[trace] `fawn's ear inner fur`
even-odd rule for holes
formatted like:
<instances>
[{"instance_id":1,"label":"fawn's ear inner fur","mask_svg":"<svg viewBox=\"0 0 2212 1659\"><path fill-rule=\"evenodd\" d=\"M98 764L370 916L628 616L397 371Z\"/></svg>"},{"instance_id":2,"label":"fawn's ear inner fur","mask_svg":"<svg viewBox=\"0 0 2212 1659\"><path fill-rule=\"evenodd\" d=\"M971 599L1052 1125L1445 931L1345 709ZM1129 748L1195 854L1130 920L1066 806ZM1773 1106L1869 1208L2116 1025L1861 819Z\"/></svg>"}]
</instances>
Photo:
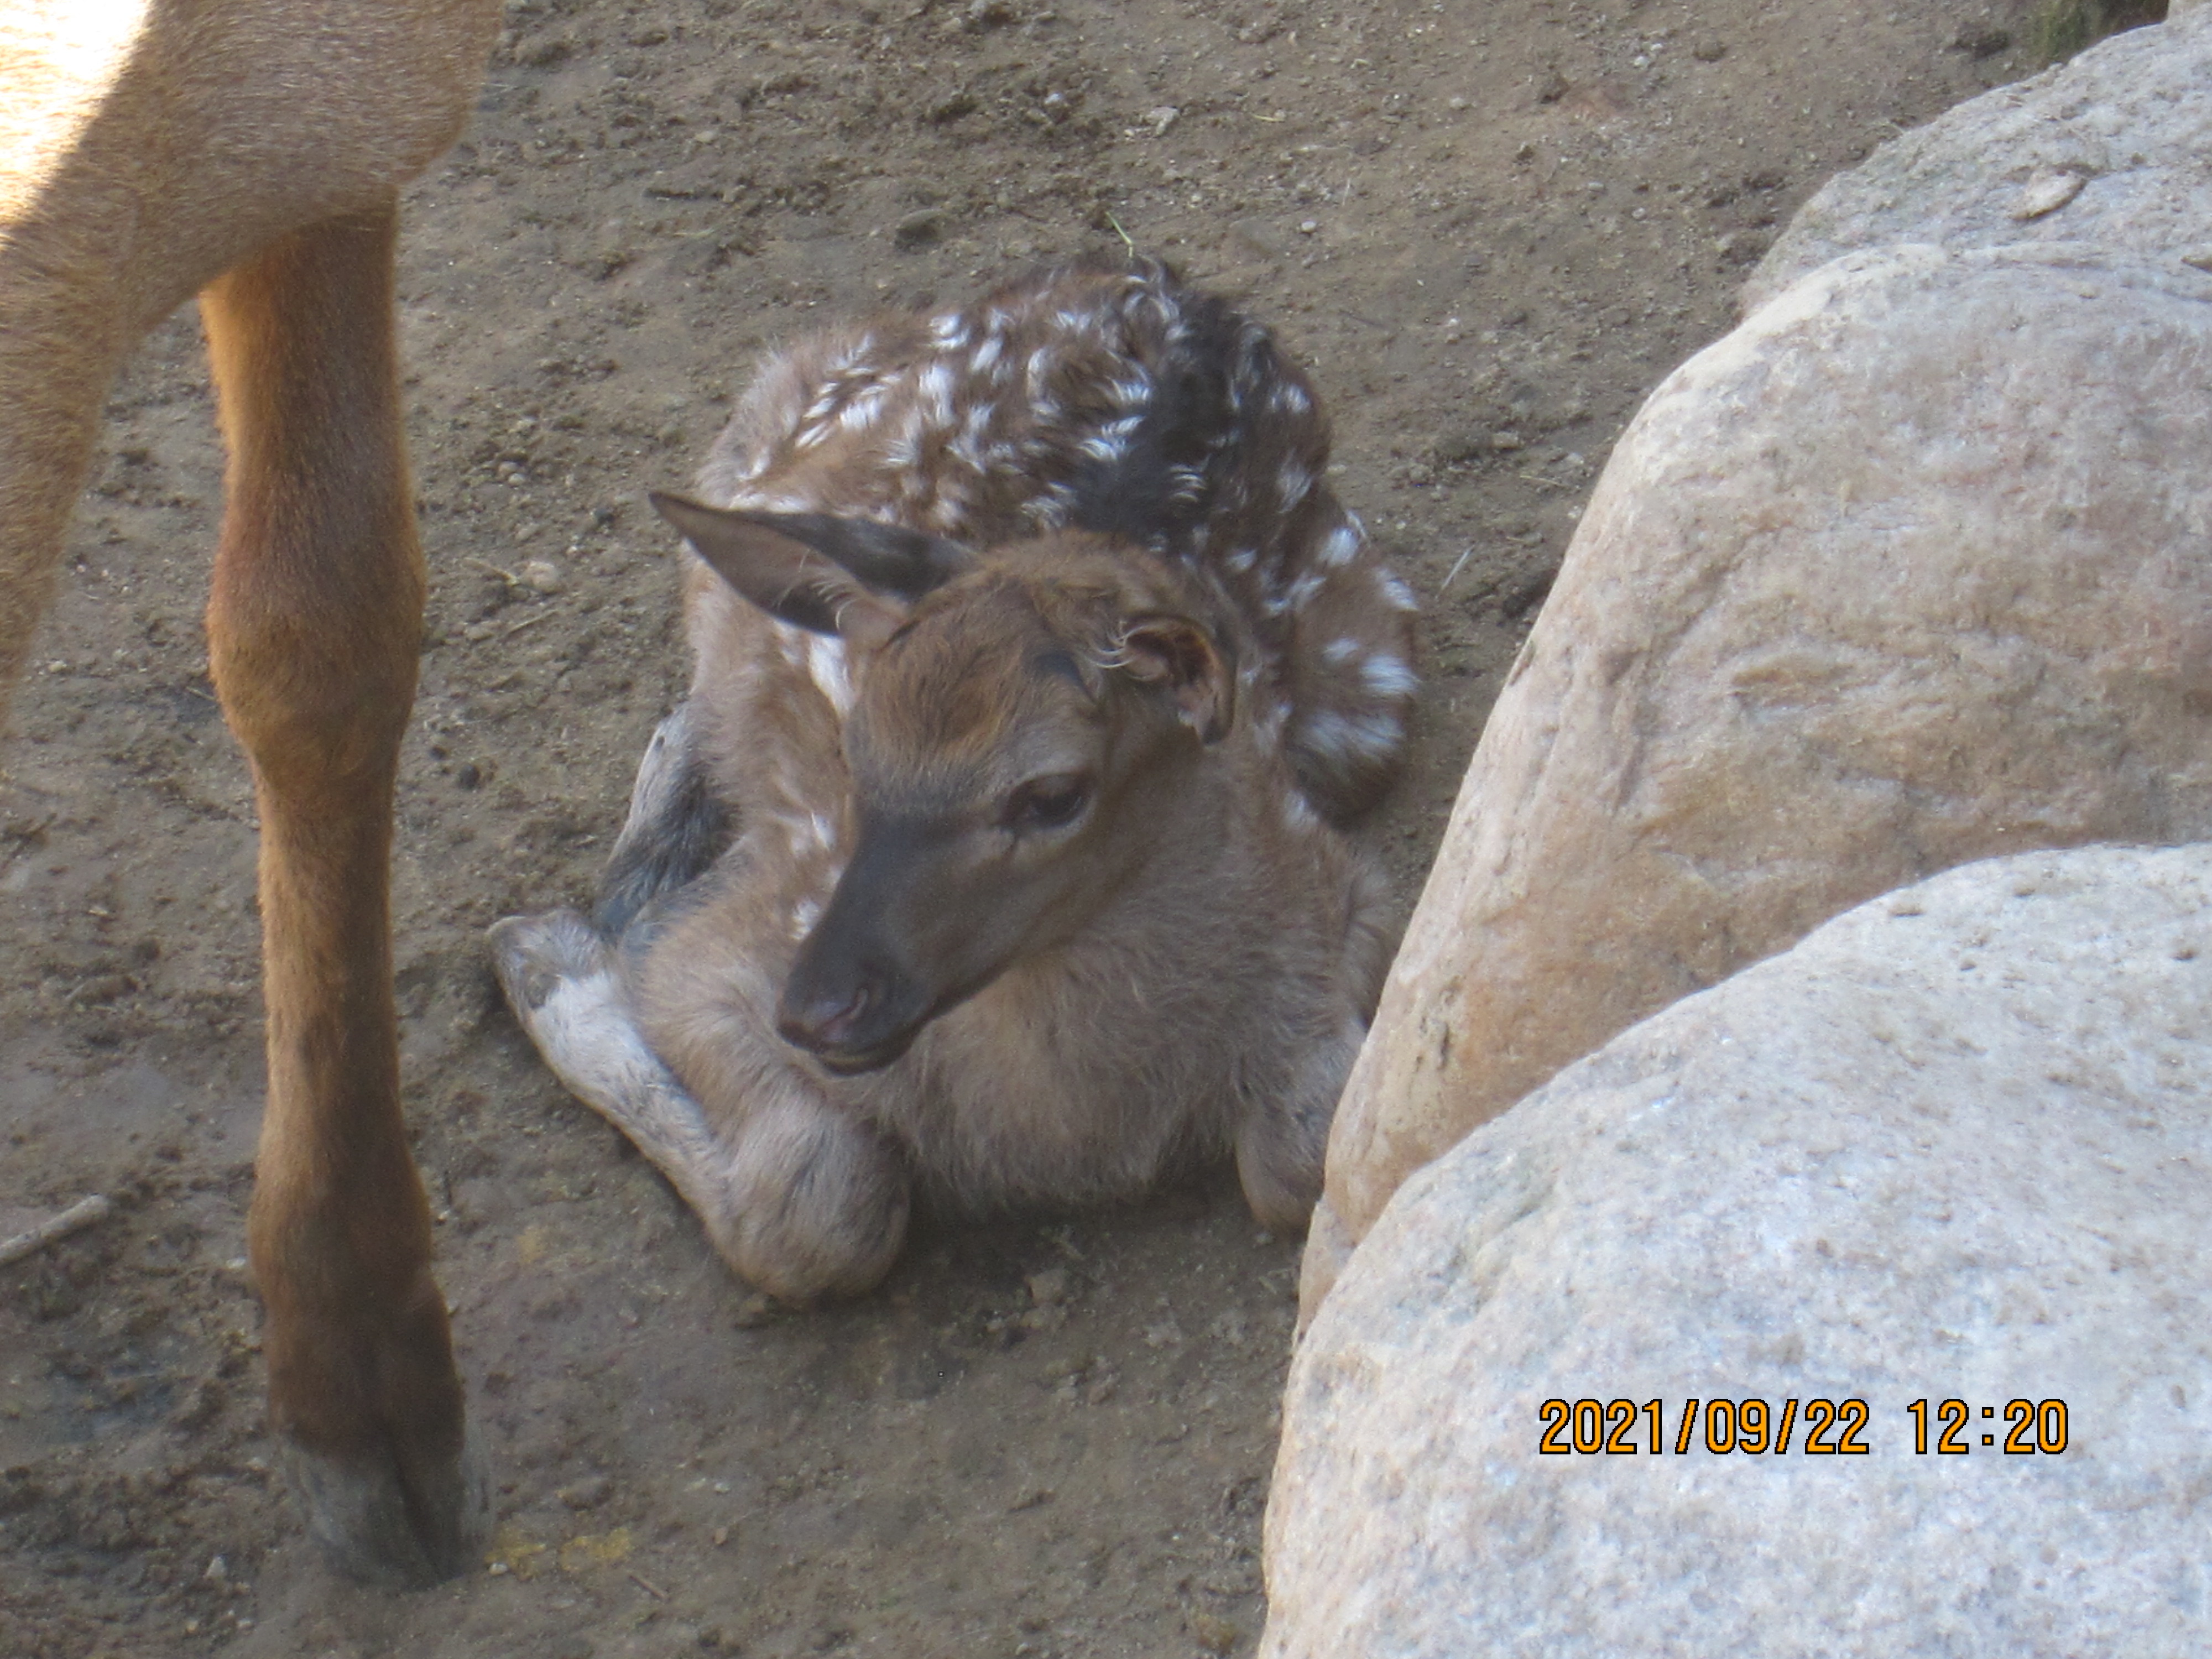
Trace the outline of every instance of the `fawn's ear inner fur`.
<instances>
[{"instance_id":1,"label":"fawn's ear inner fur","mask_svg":"<svg viewBox=\"0 0 2212 1659\"><path fill-rule=\"evenodd\" d=\"M1221 741L1233 725L1237 676L1231 652L1194 619L1164 612L1137 617L1124 629L1117 652L1124 671L1139 680L1164 686L1174 698L1182 719L1208 745Z\"/></svg>"},{"instance_id":2,"label":"fawn's ear inner fur","mask_svg":"<svg viewBox=\"0 0 2212 1659\"><path fill-rule=\"evenodd\" d=\"M654 511L682 533L696 552L740 594L779 619L811 631L878 640L896 626L913 603L973 566L975 554L957 542L874 520L816 514L775 514L713 507L684 496L648 491Z\"/></svg>"}]
</instances>

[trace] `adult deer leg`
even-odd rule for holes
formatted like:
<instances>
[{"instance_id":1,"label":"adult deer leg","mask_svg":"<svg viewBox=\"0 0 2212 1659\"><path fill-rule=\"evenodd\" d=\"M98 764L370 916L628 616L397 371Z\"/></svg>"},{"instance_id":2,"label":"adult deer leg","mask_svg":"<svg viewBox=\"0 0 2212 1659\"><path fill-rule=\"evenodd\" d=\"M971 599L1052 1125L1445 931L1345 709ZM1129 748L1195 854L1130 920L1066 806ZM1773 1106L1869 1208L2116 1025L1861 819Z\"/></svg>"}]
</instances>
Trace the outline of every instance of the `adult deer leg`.
<instances>
[{"instance_id":1,"label":"adult deer leg","mask_svg":"<svg viewBox=\"0 0 2212 1659\"><path fill-rule=\"evenodd\" d=\"M17 264L35 266L51 251L40 241L40 225L0 224L0 237L14 246L0 247L0 714L4 708L50 595L72 511L88 469L106 392L122 352L112 294L95 279L72 288L48 281L27 280Z\"/></svg>"},{"instance_id":2,"label":"adult deer leg","mask_svg":"<svg viewBox=\"0 0 2212 1659\"><path fill-rule=\"evenodd\" d=\"M209 287L201 297L230 456L226 516L209 616L211 665L228 720L251 756L260 817L269 1087L249 1227L250 1258L265 1307L270 1424L313 1532L338 1566L358 1576L425 1583L471 1565L488 1523L485 1479L469 1443L442 1297L432 1274L429 1211L410 1155L398 1100L387 872L398 748L415 687L425 585L400 431L392 318L395 209L389 204L292 232Z\"/></svg>"}]
</instances>

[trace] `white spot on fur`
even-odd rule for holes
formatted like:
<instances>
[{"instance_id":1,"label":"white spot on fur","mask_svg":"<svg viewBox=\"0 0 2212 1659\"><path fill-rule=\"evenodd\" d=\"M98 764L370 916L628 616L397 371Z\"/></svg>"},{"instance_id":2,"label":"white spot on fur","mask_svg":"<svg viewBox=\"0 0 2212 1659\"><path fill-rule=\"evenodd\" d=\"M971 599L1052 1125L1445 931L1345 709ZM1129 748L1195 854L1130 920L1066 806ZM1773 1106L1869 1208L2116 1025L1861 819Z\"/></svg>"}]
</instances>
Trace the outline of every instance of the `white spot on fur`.
<instances>
[{"instance_id":1,"label":"white spot on fur","mask_svg":"<svg viewBox=\"0 0 2212 1659\"><path fill-rule=\"evenodd\" d=\"M1394 752L1402 738L1402 726L1395 716L1376 713L1354 715L1324 708L1304 720L1303 736L1306 745L1322 755L1335 757L1356 754L1379 757Z\"/></svg>"},{"instance_id":2,"label":"white spot on fur","mask_svg":"<svg viewBox=\"0 0 2212 1659\"><path fill-rule=\"evenodd\" d=\"M817 899L808 896L795 902L791 913L790 936L794 941L803 941L811 933L819 917L822 907Z\"/></svg>"},{"instance_id":3,"label":"white spot on fur","mask_svg":"<svg viewBox=\"0 0 2212 1659\"><path fill-rule=\"evenodd\" d=\"M1319 827L1320 820L1301 793L1293 788L1285 792L1282 800L1283 817L1286 824L1295 831L1304 832Z\"/></svg>"},{"instance_id":4,"label":"white spot on fur","mask_svg":"<svg viewBox=\"0 0 2212 1659\"><path fill-rule=\"evenodd\" d=\"M840 412L837 424L848 432L858 432L873 423L884 411L889 401L888 389L879 384L861 390Z\"/></svg>"},{"instance_id":5,"label":"white spot on fur","mask_svg":"<svg viewBox=\"0 0 2212 1659\"><path fill-rule=\"evenodd\" d=\"M725 505L733 509L759 512L793 514L817 511L818 504L810 496L799 494L748 489L734 490Z\"/></svg>"},{"instance_id":6,"label":"white spot on fur","mask_svg":"<svg viewBox=\"0 0 2212 1659\"><path fill-rule=\"evenodd\" d=\"M1297 385L1285 381L1278 386L1273 398L1273 405L1277 411L1286 416L1299 416L1309 412L1312 407L1311 398Z\"/></svg>"},{"instance_id":7,"label":"white spot on fur","mask_svg":"<svg viewBox=\"0 0 2212 1659\"><path fill-rule=\"evenodd\" d=\"M1079 447L1082 453L1109 465L1117 462L1125 452L1126 443L1109 427L1084 440Z\"/></svg>"},{"instance_id":8,"label":"white spot on fur","mask_svg":"<svg viewBox=\"0 0 2212 1659\"><path fill-rule=\"evenodd\" d=\"M1139 372L1128 379L1110 382L1108 390L1117 406L1126 410L1141 409L1148 404L1152 397L1152 386L1148 378Z\"/></svg>"},{"instance_id":9,"label":"white spot on fur","mask_svg":"<svg viewBox=\"0 0 2212 1659\"><path fill-rule=\"evenodd\" d=\"M1224 562L1228 568L1240 574L1246 574L1252 570L1256 562L1256 550L1249 547L1241 547L1234 550L1228 555Z\"/></svg>"},{"instance_id":10,"label":"white spot on fur","mask_svg":"<svg viewBox=\"0 0 2212 1659\"><path fill-rule=\"evenodd\" d=\"M927 418L941 425L949 425L953 419L952 406L953 371L949 364L941 362L930 364L919 377L917 392Z\"/></svg>"},{"instance_id":11,"label":"white spot on fur","mask_svg":"<svg viewBox=\"0 0 2212 1659\"><path fill-rule=\"evenodd\" d=\"M975 349L969 360L970 373L978 375L988 374L997 365L1003 351L1003 341L994 334L985 338Z\"/></svg>"},{"instance_id":12,"label":"white spot on fur","mask_svg":"<svg viewBox=\"0 0 2212 1659\"><path fill-rule=\"evenodd\" d=\"M811 679L841 718L849 714L854 699L843 641L834 636L810 632L805 635L806 669Z\"/></svg>"},{"instance_id":13,"label":"white spot on fur","mask_svg":"<svg viewBox=\"0 0 2212 1659\"><path fill-rule=\"evenodd\" d=\"M1301 611L1309 606L1326 586L1327 578L1317 572L1309 572L1290 586L1285 597L1285 603L1288 609Z\"/></svg>"},{"instance_id":14,"label":"white spot on fur","mask_svg":"<svg viewBox=\"0 0 2212 1659\"><path fill-rule=\"evenodd\" d=\"M1418 679L1407 664L1391 653L1379 652L1368 658L1360 668L1360 678L1366 690L1373 695L1395 698L1411 695L1417 688Z\"/></svg>"},{"instance_id":15,"label":"white spot on fur","mask_svg":"<svg viewBox=\"0 0 2212 1659\"><path fill-rule=\"evenodd\" d=\"M1278 473L1277 489L1283 510L1288 512L1302 501L1310 488L1312 481L1310 473L1297 461L1285 461Z\"/></svg>"},{"instance_id":16,"label":"white spot on fur","mask_svg":"<svg viewBox=\"0 0 2212 1659\"><path fill-rule=\"evenodd\" d=\"M969 337L968 325L965 318L957 313L946 313L933 318L930 325L932 340L943 349L956 350L964 348Z\"/></svg>"},{"instance_id":17,"label":"white spot on fur","mask_svg":"<svg viewBox=\"0 0 2212 1659\"><path fill-rule=\"evenodd\" d=\"M1419 611L1419 602L1410 588L1395 573L1378 566L1376 571L1376 582L1387 602L1395 609L1409 612Z\"/></svg>"},{"instance_id":18,"label":"white spot on fur","mask_svg":"<svg viewBox=\"0 0 2212 1659\"><path fill-rule=\"evenodd\" d=\"M1323 663L1331 666L1342 666L1361 653L1364 647L1359 641L1350 637L1339 637L1324 646L1320 654Z\"/></svg>"},{"instance_id":19,"label":"white spot on fur","mask_svg":"<svg viewBox=\"0 0 2212 1659\"><path fill-rule=\"evenodd\" d=\"M1331 532L1322 543L1317 553L1318 562L1325 567L1338 568L1351 562L1359 551L1362 543L1358 532L1349 525L1342 525Z\"/></svg>"},{"instance_id":20,"label":"white spot on fur","mask_svg":"<svg viewBox=\"0 0 2212 1659\"><path fill-rule=\"evenodd\" d=\"M1036 497L1023 505L1020 512L1041 529L1056 528L1066 523L1071 513L1073 501L1073 490L1066 483L1055 483L1048 486Z\"/></svg>"}]
</instances>

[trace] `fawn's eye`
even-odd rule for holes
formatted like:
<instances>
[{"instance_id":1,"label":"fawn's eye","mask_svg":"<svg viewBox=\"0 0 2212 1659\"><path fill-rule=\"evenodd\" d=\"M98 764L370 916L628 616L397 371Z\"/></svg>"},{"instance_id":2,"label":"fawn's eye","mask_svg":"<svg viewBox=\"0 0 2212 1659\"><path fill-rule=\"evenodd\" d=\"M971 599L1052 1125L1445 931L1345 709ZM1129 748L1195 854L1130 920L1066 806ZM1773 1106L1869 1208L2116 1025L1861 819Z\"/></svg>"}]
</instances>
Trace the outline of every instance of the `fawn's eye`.
<instances>
[{"instance_id":1,"label":"fawn's eye","mask_svg":"<svg viewBox=\"0 0 2212 1659\"><path fill-rule=\"evenodd\" d=\"M1064 828L1077 819L1089 802L1090 781L1086 774L1073 773L1043 776L1025 782L1009 794L1001 811L1000 827L1016 832Z\"/></svg>"}]
</instances>

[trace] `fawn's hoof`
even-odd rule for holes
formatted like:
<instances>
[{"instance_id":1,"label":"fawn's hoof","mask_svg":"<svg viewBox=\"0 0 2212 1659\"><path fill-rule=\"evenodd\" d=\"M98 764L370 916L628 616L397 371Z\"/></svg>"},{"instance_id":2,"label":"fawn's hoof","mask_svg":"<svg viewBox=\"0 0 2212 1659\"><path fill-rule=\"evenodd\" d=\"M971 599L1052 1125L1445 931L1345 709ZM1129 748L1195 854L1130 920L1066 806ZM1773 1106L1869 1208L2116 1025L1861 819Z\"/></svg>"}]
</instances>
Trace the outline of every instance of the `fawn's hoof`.
<instances>
[{"instance_id":1,"label":"fawn's hoof","mask_svg":"<svg viewBox=\"0 0 2212 1659\"><path fill-rule=\"evenodd\" d=\"M294 1498L305 1514L307 1530L334 1571L368 1583L411 1588L427 1587L479 1567L492 1532L488 1466L471 1434L458 1456L428 1462L383 1447L361 1458L341 1460L278 1437L279 1461Z\"/></svg>"},{"instance_id":2,"label":"fawn's hoof","mask_svg":"<svg viewBox=\"0 0 2212 1659\"><path fill-rule=\"evenodd\" d=\"M584 917L573 910L558 909L533 915L510 916L493 925L486 934L497 976L514 1011L526 1021L544 1006L563 981L583 980L611 970L612 957L608 946Z\"/></svg>"}]
</instances>

